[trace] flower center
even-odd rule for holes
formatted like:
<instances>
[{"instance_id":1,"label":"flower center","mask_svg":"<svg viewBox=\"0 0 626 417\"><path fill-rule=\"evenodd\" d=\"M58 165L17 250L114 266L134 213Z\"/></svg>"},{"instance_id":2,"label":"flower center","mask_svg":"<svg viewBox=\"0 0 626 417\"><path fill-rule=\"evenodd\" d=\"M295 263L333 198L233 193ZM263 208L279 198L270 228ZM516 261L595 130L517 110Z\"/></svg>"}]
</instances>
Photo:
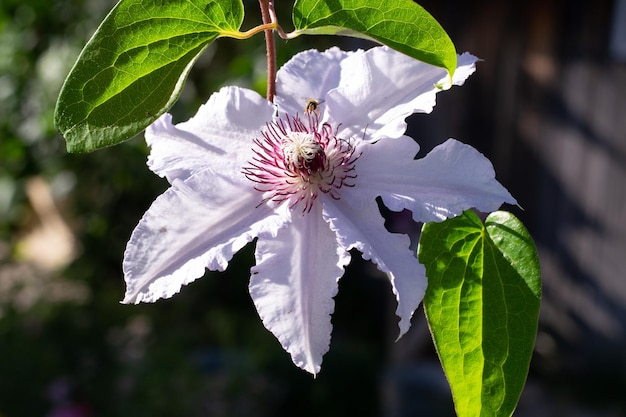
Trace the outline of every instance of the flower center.
<instances>
[{"instance_id":1,"label":"flower center","mask_svg":"<svg viewBox=\"0 0 626 417\"><path fill-rule=\"evenodd\" d=\"M256 183L254 188L265 194L262 203L270 201L282 202L288 199L291 209L299 203L303 203L303 212L308 212L320 193L326 194L335 199L339 199L341 186L353 187L356 176L355 163L359 156L355 154L355 148L350 141L338 138L334 135L332 127L328 124L319 125L319 115L310 112L307 125L298 116L294 117L286 116L268 124L266 129L262 132L262 138L254 140L254 156L243 170L247 178Z\"/></svg>"},{"instance_id":2,"label":"flower center","mask_svg":"<svg viewBox=\"0 0 626 417\"><path fill-rule=\"evenodd\" d=\"M286 164L293 169L309 169L312 171L316 171L323 166L323 162L325 158L325 154L322 145L318 142L313 134L301 132L291 132L286 135L283 141L283 153Z\"/></svg>"}]
</instances>

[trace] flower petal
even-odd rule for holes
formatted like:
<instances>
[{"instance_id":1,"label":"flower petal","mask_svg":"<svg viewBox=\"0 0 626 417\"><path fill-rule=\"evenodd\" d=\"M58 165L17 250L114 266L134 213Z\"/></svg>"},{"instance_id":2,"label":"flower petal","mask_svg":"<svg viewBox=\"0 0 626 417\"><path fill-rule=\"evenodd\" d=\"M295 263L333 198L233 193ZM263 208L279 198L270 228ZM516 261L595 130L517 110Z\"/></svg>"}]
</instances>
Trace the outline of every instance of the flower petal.
<instances>
[{"instance_id":1,"label":"flower petal","mask_svg":"<svg viewBox=\"0 0 626 417\"><path fill-rule=\"evenodd\" d=\"M250 293L259 314L266 328L274 334L297 366L313 374L319 372L323 356L329 349L332 326L330 316L334 309L334 297L337 292L339 279L344 274L344 266L349 263L350 255L342 248L338 246L336 236L322 218L320 206L316 204L305 216L296 215L289 226L280 230L276 238L270 240L259 238L256 249L257 265L252 268L252 274L249 286Z\"/></svg>"},{"instance_id":2,"label":"flower petal","mask_svg":"<svg viewBox=\"0 0 626 417\"><path fill-rule=\"evenodd\" d=\"M340 79L340 62L352 53L345 52L334 46L323 53L316 50L308 50L297 54L288 61L277 73L276 87L277 93L275 101L280 110L293 115L303 113L307 99L325 100L328 91L338 86Z\"/></svg>"},{"instance_id":3,"label":"flower petal","mask_svg":"<svg viewBox=\"0 0 626 417\"><path fill-rule=\"evenodd\" d=\"M124 303L153 302L160 298L168 298L180 291L181 287L202 276L207 268L214 270L224 270L233 254L254 238L262 234L274 234L290 220L288 210L273 210L266 204L257 207L260 201L260 194L246 183L205 170L184 181L176 180L170 189L156 199L135 228L125 251L123 266L127 287Z\"/></svg>"},{"instance_id":4,"label":"flower petal","mask_svg":"<svg viewBox=\"0 0 626 417\"><path fill-rule=\"evenodd\" d=\"M151 149L147 165L156 173L167 178L170 183L177 178L183 180L206 168L209 162L213 168L219 170L221 166L225 167L242 166L245 159L250 156L252 140L260 135L260 130L265 127L266 122L271 121L274 107L254 91L236 87L225 87L210 97L206 104L202 105L195 116L183 123L173 126L171 115L165 114L146 129L146 140Z\"/></svg>"},{"instance_id":5,"label":"flower petal","mask_svg":"<svg viewBox=\"0 0 626 417\"><path fill-rule=\"evenodd\" d=\"M358 51L341 61L341 85L328 94L327 103L328 121L339 123L345 129L342 135L346 137L361 137L365 132L370 134L369 140L374 141L381 137L389 137L396 138L404 134L406 127L405 117L417 112L430 113L434 107L436 94L443 89L437 85L449 84L449 77L446 70L416 60L387 47L375 47L365 52ZM462 85L467 77L475 71L475 62L478 58L466 53L458 57L458 66L453 78L453 85Z\"/></svg>"},{"instance_id":6,"label":"flower petal","mask_svg":"<svg viewBox=\"0 0 626 417\"><path fill-rule=\"evenodd\" d=\"M399 325L399 338L407 332L411 324L411 317L423 298L427 284L424 267L418 261L413 252L409 249L410 241L407 235L388 232L384 226L384 221L374 200L363 198L355 188L351 191L343 193L341 200L331 200L324 204L324 217L331 225L331 229L336 232L341 245L348 250L354 248L358 249L362 254L364 259L371 260L380 270L388 275L398 304L395 314L400 318Z\"/></svg>"},{"instance_id":7,"label":"flower petal","mask_svg":"<svg viewBox=\"0 0 626 417\"><path fill-rule=\"evenodd\" d=\"M412 159L417 148L411 138L405 136L398 139L383 139L373 144L368 144L362 147L363 153L358 161L358 184L366 184L367 188L362 192L374 196L380 196L387 207L395 212L405 209L412 211L414 220L423 222L438 221L461 214L465 209L474 208L486 212L494 211L504 203L517 204L515 199L508 192L495 178L495 173L491 162L473 147L451 139L436 147L422 159L416 160Z\"/></svg>"}]
</instances>

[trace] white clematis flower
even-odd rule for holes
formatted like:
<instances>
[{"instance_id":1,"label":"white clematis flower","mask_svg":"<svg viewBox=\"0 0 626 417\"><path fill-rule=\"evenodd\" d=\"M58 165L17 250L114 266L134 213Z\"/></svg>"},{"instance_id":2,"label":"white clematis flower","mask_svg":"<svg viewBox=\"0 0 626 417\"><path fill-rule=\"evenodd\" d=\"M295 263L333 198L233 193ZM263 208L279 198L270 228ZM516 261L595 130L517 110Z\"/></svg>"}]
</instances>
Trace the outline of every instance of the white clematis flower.
<instances>
[{"instance_id":1,"label":"white clematis flower","mask_svg":"<svg viewBox=\"0 0 626 417\"><path fill-rule=\"evenodd\" d=\"M294 56L277 74L277 109L252 90L227 86L212 96L191 120L174 126L167 113L146 130L146 139L152 150L147 164L154 172L167 178L172 187L156 199L134 230L127 247L123 265L127 287L124 303L152 302L173 295L209 270L224 270L233 254L253 239L258 238L249 287L250 295L265 326L276 336L297 366L316 375L329 348L335 293L353 247L388 275L397 304L401 337L409 328L412 314L421 301L426 287L425 271L409 247L409 236L387 232L375 198L379 197L391 211L411 210L414 220L422 222L438 221L454 216L471 207L488 212L497 209L503 202L516 203L509 193L496 180L491 163L475 149L452 139L437 147L421 160L414 159L420 147L405 134L405 117L416 112L430 112L434 106L438 83L445 83L448 76L444 70L416 61L383 46L349 53L333 48L325 52L307 51ZM474 70L475 56L462 54L452 82L459 86Z\"/></svg>"}]
</instances>

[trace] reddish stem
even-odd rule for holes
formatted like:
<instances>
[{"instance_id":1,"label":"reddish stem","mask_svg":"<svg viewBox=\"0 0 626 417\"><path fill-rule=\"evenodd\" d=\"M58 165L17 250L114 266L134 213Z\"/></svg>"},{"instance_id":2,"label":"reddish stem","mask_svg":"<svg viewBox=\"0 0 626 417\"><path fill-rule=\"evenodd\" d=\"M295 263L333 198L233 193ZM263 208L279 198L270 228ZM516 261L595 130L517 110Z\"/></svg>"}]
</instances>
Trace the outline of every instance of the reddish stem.
<instances>
[{"instance_id":1,"label":"reddish stem","mask_svg":"<svg viewBox=\"0 0 626 417\"><path fill-rule=\"evenodd\" d=\"M267 96L267 100L272 103L276 92L276 86L275 82L276 78L276 56L274 35L272 29L265 30L265 34L267 55L267 69L268 75ZM272 23L272 16L270 12L270 7L273 7L272 0L259 0L263 22L263 24L268 24Z\"/></svg>"}]
</instances>

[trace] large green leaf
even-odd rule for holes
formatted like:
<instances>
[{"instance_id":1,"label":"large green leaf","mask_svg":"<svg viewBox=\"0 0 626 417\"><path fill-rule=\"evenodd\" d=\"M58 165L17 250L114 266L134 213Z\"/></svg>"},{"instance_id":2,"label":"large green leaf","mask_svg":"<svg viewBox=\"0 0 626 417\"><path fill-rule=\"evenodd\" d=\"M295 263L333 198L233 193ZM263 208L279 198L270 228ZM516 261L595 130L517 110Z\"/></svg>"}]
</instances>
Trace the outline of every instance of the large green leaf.
<instances>
[{"instance_id":1,"label":"large green leaf","mask_svg":"<svg viewBox=\"0 0 626 417\"><path fill-rule=\"evenodd\" d=\"M55 112L55 123L66 139L68 152L89 151L116 144L137 134L170 108L177 99L190 68L203 50L217 37L237 32L243 20L243 5L241 0L121 0L105 19L83 50L66 80L59 97Z\"/></svg>"},{"instance_id":2,"label":"large green leaf","mask_svg":"<svg viewBox=\"0 0 626 417\"><path fill-rule=\"evenodd\" d=\"M456 67L456 53L455 48L447 33L433 17L419 5L410 0L297 0L294 6L293 19L295 29L294 36L301 34L320 34L343 35L371 39L391 47L405 54L430 64L445 68L452 75Z\"/></svg>"},{"instance_id":3,"label":"large green leaf","mask_svg":"<svg viewBox=\"0 0 626 417\"><path fill-rule=\"evenodd\" d=\"M541 293L539 265L535 247L530 236L520 221L508 212L496 212L488 216L484 225L473 212L469 211L460 216L441 223L429 223L423 227L418 254L420 260L426 267L428 285L424 302L425 311L437 350L452 390L458 417L481 416L510 416L514 411L525 383L536 335Z\"/></svg>"}]
</instances>

